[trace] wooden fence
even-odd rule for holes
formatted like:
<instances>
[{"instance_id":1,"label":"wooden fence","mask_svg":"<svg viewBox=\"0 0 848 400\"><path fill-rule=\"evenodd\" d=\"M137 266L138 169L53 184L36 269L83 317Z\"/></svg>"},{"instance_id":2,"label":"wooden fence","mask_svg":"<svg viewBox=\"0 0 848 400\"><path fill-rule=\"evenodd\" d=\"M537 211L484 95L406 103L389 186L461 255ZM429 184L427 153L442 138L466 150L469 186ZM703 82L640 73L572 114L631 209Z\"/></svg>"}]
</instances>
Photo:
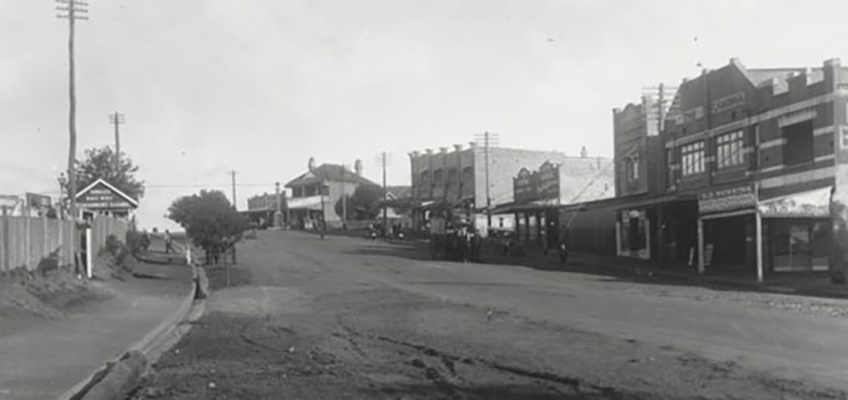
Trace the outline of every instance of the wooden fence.
<instances>
[{"instance_id":1,"label":"wooden fence","mask_svg":"<svg viewBox=\"0 0 848 400\"><path fill-rule=\"evenodd\" d=\"M36 269L42 259L54 252L58 252L59 264L64 265L73 265L73 259L70 249L70 240L75 231L71 221L36 217L0 216L0 272L9 271L16 268L24 268L31 271ZM92 223L92 242L95 255L104 245L109 234L113 234L123 242L128 228L127 222L108 217L98 217ZM81 239L77 239L78 246Z\"/></svg>"}]
</instances>

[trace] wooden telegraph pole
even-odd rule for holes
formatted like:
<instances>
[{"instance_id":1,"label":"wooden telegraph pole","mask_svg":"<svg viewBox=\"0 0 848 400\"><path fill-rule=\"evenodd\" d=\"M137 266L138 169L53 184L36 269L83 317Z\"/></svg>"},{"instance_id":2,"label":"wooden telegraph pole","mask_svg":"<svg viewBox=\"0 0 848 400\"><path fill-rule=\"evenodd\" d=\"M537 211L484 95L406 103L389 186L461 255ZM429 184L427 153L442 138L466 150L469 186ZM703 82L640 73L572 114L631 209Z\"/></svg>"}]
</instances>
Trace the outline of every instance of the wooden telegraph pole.
<instances>
[{"instance_id":1,"label":"wooden telegraph pole","mask_svg":"<svg viewBox=\"0 0 848 400\"><path fill-rule=\"evenodd\" d=\"M68 54L69 58L69 133L68 178L69 180L68 195L70 203L70 212L74 227L74 232L76 232L76 221L77 217L75 196L77 191L77 183L75 167L75 160L77 139L76 126L75 68L74 52L75 24L76 20L87 20L88 6L87 2L80 0L55 0L58 4L57 9L59 12L56 17L63 19L67 19L69 24ZM71 235L69 243L71 252L74 256L75 262L77 253L76 246L77 239L75 234Z\"/></svg>"},{"instance_id":2,"label":"wooden telegraph pole","mask_svg":"<svg viewBox=\"0 0 848 400\"><path fill-rule=\"evenodd\" d=\"M120 156L121 152L120 148L120 144L119 125L125 124L125 116L117 112L109 115L109 122L114 125L115 133L115 170L116 174L120 174Z\"/></svg>"}]
</instances>

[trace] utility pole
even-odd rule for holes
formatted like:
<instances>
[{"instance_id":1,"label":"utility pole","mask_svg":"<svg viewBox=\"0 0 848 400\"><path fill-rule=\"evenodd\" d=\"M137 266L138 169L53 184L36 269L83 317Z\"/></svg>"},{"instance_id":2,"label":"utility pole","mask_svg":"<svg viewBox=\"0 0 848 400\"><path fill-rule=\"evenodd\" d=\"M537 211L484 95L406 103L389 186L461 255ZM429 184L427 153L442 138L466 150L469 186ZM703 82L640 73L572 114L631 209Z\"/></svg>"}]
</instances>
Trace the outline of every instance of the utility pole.
<instances>
[{"instance_id":1,"label":"utility pole","mask_svg":"<svg viewBox=\"0 0 848 400\"><path fill-rule=\"evenodd\" d=\"M233 209L237 211L236 200L237 202L236 195L236 172L237 171L233 170L231 171L232 191Z\"/></svg>"},{"instance_id":2,"label":"utility pole","mask_svg":"<svg viewBox=\"0 0 848 400\"><path fill-rule=\"evenodd\" d=\"M232 189L233 205L232 203L233 210L237 212L236 199L236 171L232 169L231 173L232 185ZM232 263L235 264L237 263L236 248L236 244L233 240L232 247ZM228 272L229 275L229 269Z\"/></svg>"},{"instance_id":3,"label":"utility pole","mask_svg":"<svg viewBox=\"0 0 848 400\"><path fill-rule=\"evenodd\" d=\"M115 168L116 174L120 174L120 144L119 125L125 124L125 116L117 112L109 115L109 122L114 125L115 133Z\"/></svg>"},{"instance_id":4,"label":"utility pole","mask_svg":"<svg viewBox=\"0 0 848 400\"><path fill-rule=\"evenodd\" d=\"M75 22L78 20L87 20L88 7L88 3L81 0L55 0L60 4L56 7L59 12L57 18L68 19L69 25L68 55L69 57L69 137L68 175L69 183L68 193L70 204L70 212L74 227L75 233L77 216L76 207L76 198L77 184L75 166L75 160L77 139L76 128L76 110L75 77L74 43L75 33ZM76 262L76 245L77 239L75 234L71 236L69 243L71 251Z\"/></svg>"},{"instance_id":5,"label":"utility pole","mask_svg":"<svg viewBox=\"0 0 848 400\"><path fill-rule=\"evenodd\" d=\"M384 238L388 231L387 206L387 193L386 172L387 160L386 158L387 154L384 150L382 153L382 173L383 195L383 216L384 234Z\"/></svg>"},{"instance_id":6,"label":"utility pole","mask_svg":"<svg viewBox=\"0 0 848 400\"><path fill-rule=\"evenodd\" d=\"M276 209L274 217L274 226L278 228L282 228L282 223L281 200L281 195L280 182L275 182L276 198Z\"/></svg>"},{"instance_id":7,"label":"utility pole","mask_svg":"<svg viewBox=\"0 0 848 400\"><path fill-rule=\"evenodd\" d=\"M346 231L346 205L347 201L346 186L345 178L346 172L346 168L344 163L342 163L342 170L341 174L342 186L342 192L341 196L342 202L342 213L343 211L342 220L342 229Z\"/></svg>"},{"instance_id":8,"label":"utility pole","mask_svg":"<svg viewBox=\"0 0 848 400\"><path fill-rule=\"evenodd\" d=\"M491 202L489 170L489 152L490 146L495 145L498 139L497 134L486 131L482 134L476 135L475 140L479 142L481 138L484 144L484 158L485 180L486 209L487 219L487 227L491 227L492 223L491 212Z\"/></svg>"},{"instance_id":9,"label":"utility pole","mask_svg":"<svg viewBox=\"0 0 848 400\"><path fill-rule=\"evenodd\" d=\"M487 131L484 133L485 137L485 169L486 191L486 200L487 222L487 227L491 227L491 200L490 191L489 168L489 132Z\"/></svg>"}]
</instances>

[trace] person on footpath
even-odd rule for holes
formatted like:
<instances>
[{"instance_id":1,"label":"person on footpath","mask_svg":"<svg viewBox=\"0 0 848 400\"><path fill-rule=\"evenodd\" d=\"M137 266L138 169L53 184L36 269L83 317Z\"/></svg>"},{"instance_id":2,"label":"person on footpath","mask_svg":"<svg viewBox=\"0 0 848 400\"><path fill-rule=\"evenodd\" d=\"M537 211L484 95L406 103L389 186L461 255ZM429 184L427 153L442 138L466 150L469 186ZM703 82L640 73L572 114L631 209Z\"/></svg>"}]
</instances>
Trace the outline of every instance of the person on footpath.
<instances>
[{"instance_id":1,"label":"person on footpath","mask_svg":"<svg viewBox=\"0 0 848 400\"><path fill-rule=\"evenodd\" d=\"M164 236L166 248L165 246L165 252L170 254L173 250L173 245L172 238L169 231L170 230L166 230Z\"/></svg>"},{"instance_id":2,"label":"person on footpath","mask_svg":"<svg viewBox=\"0 0 848 400\"><path fill-rule=\"evenodd\" d=\"M569 250L566 243L565 236L563 235L560 240L559 249L560 264L561 268L564 268L567 262L567 259L569 254Z\"/></svg>"}]
</instances>

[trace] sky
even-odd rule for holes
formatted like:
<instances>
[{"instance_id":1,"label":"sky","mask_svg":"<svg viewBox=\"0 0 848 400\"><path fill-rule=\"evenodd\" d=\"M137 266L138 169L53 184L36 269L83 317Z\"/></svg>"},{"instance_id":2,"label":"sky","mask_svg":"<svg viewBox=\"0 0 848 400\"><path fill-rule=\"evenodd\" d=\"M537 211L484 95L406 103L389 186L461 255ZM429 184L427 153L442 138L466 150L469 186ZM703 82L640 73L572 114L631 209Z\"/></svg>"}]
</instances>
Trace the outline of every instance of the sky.
<instances>
[{"instance_id":1,"label":"sky","mask_svg":"<svg viewBox=\"0 0 848 400\"><path fill-rule=\"evenodd\" d=\"M164 215L173 200L204 188L221 189L230 197L230 171L236 171L238 208L245 209L248 196L274 191L274 182L285 183L306 171L307 161L351 164L361 158L365 177L380 182L379 152L390 152L389 184L410 184L408 152L467 143L484 131L498 133L500 146L579 153L583 145L591 155L612 156L612 109L640 99L643 88L663 82L673 85L700 73L700 67L719 68L736 56L749 68L821 66L825 59L846 58L844 20L848 7L845 1L717 0L711 2L680 0L250 0L89 0L89 20L77 24L78 158L88 148L114 145L114 132L107 115L118 110L127 117L121 128L121 148L140 168L137 176L148 184L136 217L143 228L176 228ZM67 21L56 18L55 2L48 0L4 0L0 25L0 194L42 193L58 197L57 175L68 166L68 86Z\"/></svg>"}]
</instances>

